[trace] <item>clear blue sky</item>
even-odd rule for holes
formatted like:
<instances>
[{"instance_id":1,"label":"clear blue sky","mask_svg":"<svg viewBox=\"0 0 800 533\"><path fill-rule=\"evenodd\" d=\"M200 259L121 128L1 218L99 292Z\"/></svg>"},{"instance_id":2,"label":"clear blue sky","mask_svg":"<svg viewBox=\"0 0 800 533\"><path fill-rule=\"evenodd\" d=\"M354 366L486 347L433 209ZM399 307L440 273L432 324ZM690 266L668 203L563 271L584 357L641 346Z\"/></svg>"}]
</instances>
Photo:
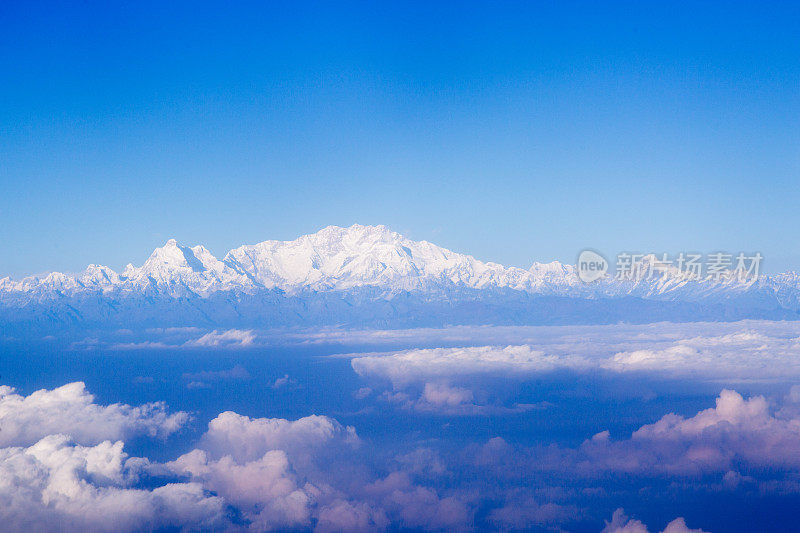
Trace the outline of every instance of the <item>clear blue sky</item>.
<instances>
[{"instance_id":1,"label":"clear blue sky","mask_svg":"<svg viewBox=\"0 0 800 533\"><path fill-rule=\"evenodd\" d=\"M220 256L232 247L272 238L289 239L330 224L385 224L415 239L425 239L485 259L526 267L534 260L571 260L586 245L605 251L762 251L768 271L800 268L800 12L797 2L628 2L615 4L558 2L414 3L242 3L220 4L158 2L0 3L0 275L79 269L93 261L119 268L129 261L139 264L170 236L189 244L203 244Z\"/></svg>"}]
</instances>

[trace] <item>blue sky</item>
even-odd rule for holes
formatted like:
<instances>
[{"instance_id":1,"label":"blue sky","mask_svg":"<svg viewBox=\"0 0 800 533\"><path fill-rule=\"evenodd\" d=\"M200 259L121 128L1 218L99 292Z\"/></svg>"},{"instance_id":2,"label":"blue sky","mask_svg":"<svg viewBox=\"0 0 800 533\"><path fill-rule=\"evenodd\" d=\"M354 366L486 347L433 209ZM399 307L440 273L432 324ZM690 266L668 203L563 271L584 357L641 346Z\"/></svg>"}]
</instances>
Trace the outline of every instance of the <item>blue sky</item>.
<instances>
[{"instance_id":1,"label":"blue sky","mask_svg":"<svg viewBox=\"0 0 800 533\"><path fill-rule=\"evenodd\" d=\"M789 3L548 3L262 4L221 6L199 3L140 2L135 5L111 4L4 3L0 12L0 275L78 269L93 261L120 268L129 261L140 263L169 237L206 246L220 256L232 247L272 238L289 239L330 224L383 223L404 234L506 264L528 266L534 259L573 261L578 250L588 246L604 251L762 251L768 271L800 267L796 236L800 198L800 7Z\"/></svg>"}]
</instances>

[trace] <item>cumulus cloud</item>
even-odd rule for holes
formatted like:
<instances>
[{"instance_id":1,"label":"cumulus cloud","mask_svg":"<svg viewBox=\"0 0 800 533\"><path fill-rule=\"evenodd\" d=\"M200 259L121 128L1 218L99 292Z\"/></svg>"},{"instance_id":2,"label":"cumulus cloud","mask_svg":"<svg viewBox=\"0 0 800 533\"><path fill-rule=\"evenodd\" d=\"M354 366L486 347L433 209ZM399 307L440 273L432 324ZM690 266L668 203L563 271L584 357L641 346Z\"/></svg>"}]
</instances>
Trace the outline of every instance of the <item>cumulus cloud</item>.
<instances>
[{"instance_id":1,"label":"cumulus cloud","mask_svg":"<svg viewBox=\"0 0 800 533\"><path fill-rule=\"evenodd\" d=\"M244 347L252 345L256 337L252 330L246 330L230 329L222 332L215 330L193 340L187 341L183 346L192 347Z\"/></svg>"},{"instance_id":2,"label":"cumulus cloud","mask_svg":"<svg viewBox=\"0 0 800 533\"><path fill-rule=\"evenodd\" d=\"M566 366L584 367L589 364L582 358L561 357L554 355L546 355L543 351L524 346L494 346L422 349L405 351L386 356L374 355L354 358L351 362L353 368L360 376L373 376L388 379L398 389L415 382L480 374L502 374L511 373L520 374L549 371Z\"/></svg>"},{"instance_id":3,"label":"cumulus cloud","mask_svg":"<svg viewBox=\"0 0 800 533\"><path fill-rule=\"evenodd\" d=\"M18 395L12 387L0 386L0 446L21 446L33 444L45 436L53 434L67 434L80 444L91 445L107 439L124 439L141 434L153 437L166 437L181 428L189 419L188 414L183 412L169 414L166 405L162 402L151 403L138 406L115 404L104 406L94 403L94 396L87 391L83 382L75 382L50 390L39 390L27 396Z\"/></svg>"},{"instance_id":4,"label":"cumulus cloud","mask_svg":"<svg viewBox=\"0 0 800 533\"><path fill-rule=\"evenodd\" d=\"M514 403L510 406L506 406L496 403L490 404L473 402L475 396L472 390L466 388L453 386L446 382L426 382L418 396L411 391L385 392L379 397L404 409L412 410L422 413L434 413L440 415L470 416L475 415L499 415L545 409L550 405L546 402L532 403Z\"/></svg>"},{"instance_id":5,"label":"cumulus cloud","mask_svg":"<svg viewBox=\"0 0 800 533\"><path fill-rule=\"evenodd\" d=\"M0 447L0 518L6 531L131 531L175 528L201 530L253 530L315 529L319 531L380 531L395 523L407 528L452 529L469 527L473 511L462 499L414 483L408 473L392 472L380 478L359 467L361 443L354 429L326 416L309 416L296 420L253 418L226 411L213 419L194 449L167 463L152 463L146 458L128 456L123 450L123 441L106 438L138 434L154 436L167 435L185 421L185 414L168 415L162 404L134 407L117 404L100 407L80 383L23 397L6 387L1 390L2 435L4 447ZM435 453L427 449L397 460L402 465L435 459Z\"/></svg>"},{"instance_id":6,"label":"cumulus cloud","mask_svg":"<svg viewBox=\"0 0 800 533\"><path fill-rule=\"evenodd\" d=\"M123 451L123 442L104 441L94 446L81 446L62 435L51 435L28 447L9 447L0 449L0 517L5 531L131 531L166 528L218 529L226 523L224 503L221 498L210 495L197 483L171 483L149 490L130 487L138 478L147 460L128 457Z\"/></svg>"},{"instance_id":7,"label":"cumulus cloud","mask_svg":"<svg viewBox=\"0 0 800 533\"><path fill-rule=\"evenodd\" d=\"M467 389L451 386L446 383L429 383L425 384L421 399L427 404L435 406L440 406L455 407L472 403L473 399L473 392Z\"/></svg>"},{"instance_id":8,"label":"cumulus cloud","mask_svg":"<svg viewBox=\"0 0 800 533\"><path fill-rule=\"evenodd\" d=\"M253 531L294 528L313 528L319 531L375 531L384 529L391 523L418 529L463 529L469 525L472 513L467 504L455 496L441 495L432 488L416 485L406 473L395 471L380 479L350 480L351 471L358 468L352 461L352 454L361 444L354 430L326 416L311 416L292 421L283 419L251 418L227 411L211 421L197 448L166 465L173 472L187 476L238 509ZM407 461L422 460L415 456L408 456Z\"/></svg>"},{"instance_id":9,"label":"cumulus cloud","mask_svg":"<svg viewBox=\"0 0 800 533\"><path fill-rule=\"evenodd\" d=\"M93 403L93 399L80 382L23 397L4 386L0 404L3 445L0 449L0 516L7 531L45 530L130 531L177 527L183 529L241 529L230 520L230 510L234 508L247 528L254 531L319 526L321 530L367 530L384 528L388 522L384 510L365 501L355 500L328 484L337 480L336 469L329 465L346 450L356 450L360 442L354 429L325 416L310 416L296 420L251 418L231 412L222 413L210 422L208 428L195 449L164 465L152 464L145 458L127 457L121 439L114 442L103 437L142 434L157 436L174 431L185 419L185 414L167 415L162 404L139 407L120 405L100 406ZM140 488L143 481L150 487L165 475L184 480L149 489ZM10 445L32 441L28 447ZM70 432L75 438L60 433Z\"/></svg>"},{"instance_id":10,"label":"cumulus cloud","mask_svg":"<svg viewBox=\"0 0 800 533\"><path fill-rule=\"evenodd\" d=\"M572 520L579 516L579 509L573 505L563 505L551 502L542 503L535 498L529 496L513 498L501 507L492 510L489 514L488 520L498 528L504 530L528 530L532 525L545 526Z\"/></svg>"},{"instance_id":11,"label":"cumulus cloud","mask_svg":"<svg viewBox=\"0 0 800 533\"><path fill-rule=\"evenodd\" d=\"M319 533L331 533L344 531L358 533L384 530L389 524L389 520L382 509L377 509L364 502L351 503L345 500L337 499L320 510L315 531Z\"/></svg>"},{"instance_id":12,"label":"cumulus cloud","mask_svg":"<svg viewBox=\"0 0 800 533\"><path fill-rule=\"evenodd\" d=\"M421 528L429 530L445 529L450 530L467 529L472 520L472 512L463 501L454 496L441 497L435 489L414 485L407 474L400 472L393 472L383 479L378 480L365 487L365 493L380 502L381 506L389 512L401 526L408 528Z\"/></svg>"},{"instance_id":13,"label":"cumulus cloud","mask_svg":"<svg viewBox=\"0 0 800 533\"><path fill-rule=\"evenodd\" d=\"M762 396L744 397L733 390L722 390L714 406L687 417L674 414L666 414L653 423L644 425L627 436L614 438L609 431L602 431L573 448L555 445L543 446L515 446L498 437L491 439L484 445L470 452L470 461L481 468L493 471L492 475L512 479L519 478L520 472L544 472L571 480L578 478L600 480L615 479L679 479L702 486L710 480L721 490L735 490L740 487L757 485L760 490L800 491L791 474L800 468L800 416L790 394L781 408L774 407Z\"/></svg>"},{"instance_id":14,"label":"cumulus cloud","mask_svg":"<svg viewBox=\"0 0 800 533\"><path fill-rule=\"evenodd\" d=\"M284 376L275 379L275 380L271 385L273 389L278 389L283 388L289 386L293 386L297 384L296 380L290 378L288 374L284 374Z\"/></svg>"},{"instance_id":15,"label":"cumulus cloud","mask_svg":"<svg viewBox=\"0 0 800 533\"><path fill-rule=\"evenodd\" d=\"M662 533L708 533L699 528L695 529L690 529L686 524L685 519L681 517L677 518L668 524Z\"/></svg>"},{"instance_id":16,"label":"cumulus cloud","mask_svg":"<svg viewBox=\"0 0 800 533\"><path fill-rule=\"evenodd\" d=\"M147 459L126 456L121 441L102 440L88 445L58 434L48 435L29 445L0 447L0 517L8 530L29 530L34 524L42 530L134 530L179 527L202 529L245 528L256 531L302 528L323 531L378 531L391 526L413 529L467 529L474 525L477 497L419 484L418 479L448 477L448 462L433 448L419 448L394 458L400 469L378 476L351 479L346 465L355 466L361 460L353 455L363 445L354 430L325 415L295 419L253 418L226 411L214 418L194 449L163 465L152 465ZM800 468L800 420L795 415L798 389L790 393L782 410L773 408L763 397L744 398L736 392L724 390L714 406L688 418L670 414L635 431L628 439L614 440L604 431L573 450L548 449L543 455L531 455L533 463L520 467L514 463L524 454L497 437L483 447L473 464L482 468L505 463L527 477L541 467L581 474L689 475L711 471L723 472L728 484L743 482L735 467ZM563 523L580 517L579 507L526 491L509 493L504 489L491 496L497 503L486 510L485 521L500 529L517 529ZM85 406L77 412L107 434L125 432L107 421L136 410L129 406L97 406L81 386L67 403ZM458 407L474 400L468 390L435 384L422 392L428 403ZM3 409L17 416L31 408L25 401L38 398L34 405L58 405L65 400L54 390L16 398ZM617 511L603 531L647 533L644 524ZM181 480L153 488L153 482L139 483L158 473L170 472ZM672 521L663 533L699 533L679 518ZM86 443L98 438L99 432L82 437ZM237 525L230 521L234 509ZM18 396L6 389L5 396Z\"/></svg>"},{"instance_id":17,"label":"cumulus cloud","mask_svg":"<svg viewBox=\"0 0 800 533\"><path fill-rule=\"evenodd\" d=\"M800 418L784 418L774 414L765 398L758 396L746 399L734 391L724 389L717 399L715 407L704 410L689 418L673 414L666 415L655 423L643 426L634 432L629 439L613 441L607 432L601 433L581 445L578 463L587 469L652 474L701 474L705 472L728 472L737 464L744 464L752 468L800 468Z\"/></svg>"},{"instance_id":18,"label":"cumulus cloud","mask_svg":"<svg viewBox=\"0 0 800 533\"><path fill-rule=\"evenodd\" d=\"M605 522L605 526L601 533L648 533L648 529L641 521L630 518L625 514L623 509L619 508L613 513L612 520ZM700 529L689 529L686 525L684 518L677 518L668 524L662 533L707 533Z\"/></svg>"},{"instance_id":19,"label":"cumulus cloud","mask_svg":"<svg viewBox=\"0 0 800 533\"><path fill-rule=\"evenodd\" d=\"M240 461L247 461L259 458L267 451L279 449L290 450L295 454L305 453L332 444L358 445L359 440L354 428L350 426L343 426L337 421L329 417L314 415L292 421L276 418L252 418L232 412L223 412L209 423L208 430L201 440L201 447L216 456L230 455Z\"/></svg>"},{"instance_id":20,"label":"cumulus cloud","mask_svg":"<svg viewBox=\"0 0 800 533\"><path fill-rule=\"evenodd\" d=\"M352 368L362 377L388 380L395 389L403 389L412 384L445 379L454 380L471 376L510 376L523 377L561 370L621 373L639 372L672 377L690 376L705 379L784 380L790 378L800 378L800 325L748 322L736 324L699 324L646 326L566 327L544 329L541 337L528 344L415 349L381 354L350 354ZM587 336L575 335L584 330Z\"/></svg>"},{"instance_id":21,"label":"cumulus cloud","mask_svg":"<svg viewBox=\"0 0 800 533\"><path fill-rule=\"evenodd\" d=\"M191 479L220 495L241 511L254 530L264 530L310 526L315 503L330 493L325 476L320 474L319 459L327 453L358 445L359 441L354 429L343 426L333 419L325 416L311 416L292 421L274 418L252 418L231 412L224 412L211 421L197 448L167 465L176 473L189 475ZM342 520L345 508L342 504L326 512L325 522L330 528L338 520ZM350 506L354 514L365 513L364 507Z\"/></svg>"},{"instance_id":22,"label":"cumulus cloud","mask_svg":"<svg viewBox=\"0 0 800 533\"><path fill-rule=\"evenodd\" d=\"M199 330L198 328L177 328L164 330L147 330L148 340L128 342L103 342L93 338L91 344L87 338L79 344L75 343L71 344L74 349L96 348L102 345L108 345L110 349L119 350L158 349L205 348L240 348L252 346L256 342L257 334L252 330L246 330L232 329L220 331L215 329L198 337L188 336L191 334L196 335ZM152 341L153 336L161 338Z\"/></svg>"},{"instance_id":23,"label":"cumulus cloud","mask_svg":"<svg viewBox=\"0 0 800 533\"><path fill-rule=\"evenodd\" d=\"M452 382L460 380L464 381L476 375L501 377L510 374L522 376L538 372L555 370L566 361L526 346L513 346L501 347L486 346L480 347L423 349L404 351L389 355L370 355L352 358L351 366L361 377L385 379L391 382L394 391L384 393L382 397L405 408L449 414L480 415L519 412L542 408L544 404L530 404L514 403L508 407L499 401L490 400L486 394L481 394L480 401L472 387ZM581 358L572 358L569 364L579 367L586 366Z\"/></svg>"},{"instance_id":24,"label":"cumulus cloud","mask_svg":"<svg viewBox=\"0 0 800 533\"><path fill-rule=\"evenodd\" d=\"M762 379L784 379L788 377L800 377L800 340L796 337L776 336L750 329L723 335L708 335L688 337L650 347L616 352L602 367L616 371L656 371L682 375L693 374L713 378Z\"/></svg>"},{"instance_id":25,"label":"cumulus cloud","mask_svg":"<svg viewBox=\"0 0 800 533\"><path fill-rule=\"evenodd\" d=\"M605 526L601 533L648 533L647 527L640 520L631 519L625 514L623 509L619 508L613 513L611 521L606 521Z\"/></svg>"},{"instance_id":26,"label":"cumulus cloud","mask_svg":"<svg viewBox=\"0 0 800 533\"><path fill-rule=\"evenodd\" d=\"M190 475L192 480L215 492L242 511L254 530L270 530L283 527L287 528L310 525L310 504L317 489L312 486L301 486L291 467L286 453L280 450L267 451L259 458L249 461L238 461L229 455L213 460L204 450L193 450L168 465L177 472Z\"/></svg>"},{"instance_id":27,"label":"cumulus cloud","mask_svg":"<svg viewBox=\"0 0 800 533\"><path fill-rule=\"evenodd\" d=\"M404 466L404 470L418 474L428 475L432 474L437 475L443 474L446 470L446 466L440 455L436 450L429 448L418 448L410 452L400 455L395 459Z\"/></svg>"}]
</instances>

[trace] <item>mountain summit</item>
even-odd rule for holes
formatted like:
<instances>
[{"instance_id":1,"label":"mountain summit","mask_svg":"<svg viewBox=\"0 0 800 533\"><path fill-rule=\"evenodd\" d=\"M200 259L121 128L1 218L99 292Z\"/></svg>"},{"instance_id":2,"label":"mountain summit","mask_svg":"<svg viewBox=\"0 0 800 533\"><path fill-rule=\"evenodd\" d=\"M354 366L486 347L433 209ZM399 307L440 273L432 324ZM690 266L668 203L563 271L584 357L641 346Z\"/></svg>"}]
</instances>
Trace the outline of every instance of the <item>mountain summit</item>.
<instances>
[{"instance_id":1,"label":"mountain summit","mask_svg":"<svg viewBox=\"0 0 800 533\"><path fill-rule=\"evenodd\" d=\"M231 250L224 259L225 263L267 288L277 287L289 291L304 289L318 290L345 289L361 286L375 286L395 290L417 290L445 284L455 284L478 289L490 286L499 286L525 290L533 286L532 277L524 270L492 263L484 263L470 256L456 253L425 241L413 241L383 226L354 225L347 228L331 226L292 241L268 241Z\"/></svg>"}]
</instances>

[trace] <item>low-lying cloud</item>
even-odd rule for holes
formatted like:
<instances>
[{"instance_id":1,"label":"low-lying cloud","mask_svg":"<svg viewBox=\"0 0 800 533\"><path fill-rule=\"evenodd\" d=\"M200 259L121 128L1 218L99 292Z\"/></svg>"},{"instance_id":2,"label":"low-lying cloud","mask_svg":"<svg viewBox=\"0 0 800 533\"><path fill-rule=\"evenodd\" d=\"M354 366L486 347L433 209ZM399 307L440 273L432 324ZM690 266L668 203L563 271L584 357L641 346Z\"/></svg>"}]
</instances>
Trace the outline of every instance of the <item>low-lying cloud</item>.
<instances>
[{"instance_id":1,"label":"low-lying cloud","mask_svg":"<svg viewBox=\"0 0 800 533\"><path fill-rule=\"evenodd\" d=\"M165 437L179 430L190 418L185 412L169 413L164 402L147 403L138 407L123 404L99 405L94 402L94 396L87 391L83 382L75 382L50 390L38 390L25 397L19 394L11 387L0 386L0 446L21 446L30 445L50 434L66 434L80 444L93 445L108 439L127 439L137 435L146 435L152 437Z\"/></svg>"},{"instance_id":2,"label":"low-lying cloud","mask_svg":"<svg viewBox=\"0 0 800 533\"><path fill-rule=\"evenodd\" d=\"M679 325L674 325L659 334L644 326L639 326L639 333L621 339L613 326L605 330L592 328L588 337L575 337L575 327L563 327L560 337L551 330L537 343L517 345L472 346L405 350L384 354L352 354L351 366L361 377L387 379L396 390L415 384L429 381L454 380L469 376L505 376L524 377L562 370L622 374L633 372L648 373L664 377L690 376L698 379L719 380L783 380L800 377L800 331L794 323L778 329L774 324L750 324L745 328L719 335L719 329L731 330L731 326L687 324L682 333Z\"/></svg>"},{"instance_id":3,"label":"low-lying cloud","mask_svg":"<svg viewBox=\"0 0 800 533\"><path fill-rule=\"evenodd\" d=\"M259 531L294 529L315 529L319 531L379 531L394 523L411 528L467 528L472 515L468 505L455 496L442 496L433 488L418 485L406 474L395 470L378 476L363 467L362 443L353 427L345 426L331 417L314 415L292 421L278 418L252 418L228 411L213 418L194 449L166 463L155 463L143 457L129 457L118 437L141 434L158 437L170 434L186 420L185 413L168 414L163 403L136 407L118 404L98 406L81 382L51 390L38 391L26 397L2 387L2 446L0 450L0 520L7 531L134 531L160 529Z\"/></svg>"},{"instance_id":4,"label":"low-lying cloud","mask_svg":"<svg viewBox=\"0 0 800 533\"><path fill-rule=\"evenodd\" d=\"M733 390L723 390L717 399L715 407L706 409L689 418L673 414L666 415L656 422L640 427L628 439L612 440L608 432L599 433L583 444L577 454L578 464L587 470L674 475L690 475L711 472L728 472L740 465L752 469L795 469L800 467L800 420L791 401L784 410L775 412L764 397L757 396L746 399Z\"/></svg>"},{"instance_id":5,"label":"low-lying cloud","mask_svg":"<svg viewBox=\"0 0 800 533\"><path fill-rule=\"evenodd\" d=\"M222 498L209 494L199 483L169 483L153 489L134 488L148 463L146 459L128 457L123 451L123 441L105 441L93 446L80 446L65 435L50 435L28 447L14 447L0 448L0 520L4 531L135 531L167 528L216 530L227 524L225 504Z\"/></svg>"},{"instance_id":6,"label":"low-lying cloud","mask_svg":"<svg viewBox=\"0 0 800 533\"><path fill-rule=\"evenodd\" d=\"M623 509L620 508L615 511L612 517L611 521L607 521L605 526L601 533L648 533L649 531L643 522L629 517L625 514ZM700 529L692 529L688 528L684 519L681 517L670 522L661 533L707 533Z\"/></svg>"}]
</instances>

